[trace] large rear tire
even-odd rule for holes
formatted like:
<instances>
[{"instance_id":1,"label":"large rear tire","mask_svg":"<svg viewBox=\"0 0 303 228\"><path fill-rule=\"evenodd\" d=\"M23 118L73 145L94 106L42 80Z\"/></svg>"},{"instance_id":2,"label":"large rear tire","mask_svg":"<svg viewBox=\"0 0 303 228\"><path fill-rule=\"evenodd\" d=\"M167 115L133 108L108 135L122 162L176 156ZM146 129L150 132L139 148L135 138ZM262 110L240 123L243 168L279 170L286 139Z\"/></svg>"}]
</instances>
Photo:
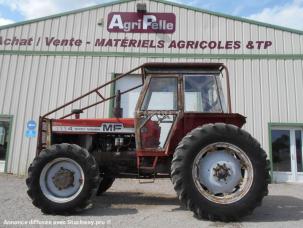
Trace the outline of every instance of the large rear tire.
<instances>
[{"instance_id":1,"label":"large rear tire","mask_svg":"<svg viewBox=\"0 0 303 228\"><path fill-rule=\"evenodd\" d=\"M25 180L28 187L28 194L32 200L33 205L42 210L42 212L49 214L62 214L71 213L85 208L90 204L90 200L95 194L99 185L99 170L94 157L89 154L88 151L76 145L63 143L61 144L53 145L46 149L42 150L40 154L33 161L28 170L28 178Z\"/></svg>"},{"instance_id":2,"label":"large rear tire","mask_svg":"<svg viewBox=\"0 0 303 228\"><path fill-rule=\"evenodd\" d=\"M208 124L193 130L185 136L176 149L172 160L171 173L173 185L181 202L199 218L212 220L233 221L251 213L256 207L260 205L263 198L268 192L269 171L266 160L266 155L265 151L261 149L260 144L245 131L233 125L223 124L220 123L216 124Z\"/></svg>"}]
</instances>

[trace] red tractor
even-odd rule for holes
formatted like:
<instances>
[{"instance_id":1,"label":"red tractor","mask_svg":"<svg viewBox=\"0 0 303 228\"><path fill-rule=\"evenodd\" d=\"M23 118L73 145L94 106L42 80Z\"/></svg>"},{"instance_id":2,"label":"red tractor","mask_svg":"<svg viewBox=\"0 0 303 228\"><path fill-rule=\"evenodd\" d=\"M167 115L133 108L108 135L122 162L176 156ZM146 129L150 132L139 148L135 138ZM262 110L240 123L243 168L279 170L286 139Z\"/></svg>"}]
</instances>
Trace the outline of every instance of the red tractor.
<instances>
[{"instance_id":1,"label":"red tractor","mask_svg":"<svg viewBox=\"0 0 303 228\"><path fill-rule=\"evenodd\" d=\"M229 88L229 78L227 68L221 63L147 63L132 70L64 105L40 117L37 156L29 167L27 181L28 193L34 205L46 213L56 214L69 213L87 207L92 196L101 194L110 188L116 178L136 178L140 179L170 178L181 202L199 218L226 221L235 220L252 212L254 208L261 204L262 199L268 193L269 171L265 153L258 142L248 133L241 128L246 122L244 116L232 113ZM99 91L132 73L139 71L142 78L141 84L107 97ZM90 119L81 119L80 116L85 110L110 100L115 100L113 112L114 118ZM122 118L121 96L141 87L141 91L136 105L134 118ZM85 107L81 107L58 119L51 119L50 116L92 94L96 94L100 100ZM220 76L226 77L227 99L224 99Z\"/></svg>"}]
</instances>

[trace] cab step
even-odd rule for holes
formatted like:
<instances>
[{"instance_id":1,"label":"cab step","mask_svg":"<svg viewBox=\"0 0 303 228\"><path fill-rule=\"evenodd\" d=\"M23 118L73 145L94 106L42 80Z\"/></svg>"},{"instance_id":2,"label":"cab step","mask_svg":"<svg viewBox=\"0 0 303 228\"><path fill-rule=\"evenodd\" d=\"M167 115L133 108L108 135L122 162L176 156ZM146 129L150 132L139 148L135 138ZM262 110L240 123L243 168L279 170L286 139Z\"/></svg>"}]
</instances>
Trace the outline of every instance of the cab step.
<instances>
[{"instance_id":1,"label":"cab step","mask_svg":"<svg viewBox=\"0 0 303 228\"><path fill-rule=\"evenodd\" d=\"M140 166L141 162L140 157L137 157L138 175L138 179L140 184L153 183L155 182L156 174L155 170L158 158L159 157L155 157L153 162L152 166Z\"/></svg>"}]
</instances>

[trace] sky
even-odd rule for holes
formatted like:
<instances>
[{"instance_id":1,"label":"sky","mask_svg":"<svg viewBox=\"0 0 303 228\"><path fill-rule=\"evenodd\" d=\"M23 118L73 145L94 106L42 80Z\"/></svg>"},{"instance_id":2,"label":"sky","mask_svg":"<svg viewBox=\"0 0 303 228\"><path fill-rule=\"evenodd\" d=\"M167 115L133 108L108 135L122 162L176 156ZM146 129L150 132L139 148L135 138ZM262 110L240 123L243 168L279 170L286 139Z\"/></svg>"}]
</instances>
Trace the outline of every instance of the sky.
<instances>
[{"instance_id":1,"label":"sky","mask_svg":"<svg viewBox=\"0 0 303 228\"><path fill-rule=\"evenodd\" d=\"M246 18L268 23L296 29L303 30L303 0L186 0L172 0L172 1L213 11ZM110 0L0 0L0 25L3 25L26 20L36 18L85 7L112 1Z\"/></svg>"}]
</instances>

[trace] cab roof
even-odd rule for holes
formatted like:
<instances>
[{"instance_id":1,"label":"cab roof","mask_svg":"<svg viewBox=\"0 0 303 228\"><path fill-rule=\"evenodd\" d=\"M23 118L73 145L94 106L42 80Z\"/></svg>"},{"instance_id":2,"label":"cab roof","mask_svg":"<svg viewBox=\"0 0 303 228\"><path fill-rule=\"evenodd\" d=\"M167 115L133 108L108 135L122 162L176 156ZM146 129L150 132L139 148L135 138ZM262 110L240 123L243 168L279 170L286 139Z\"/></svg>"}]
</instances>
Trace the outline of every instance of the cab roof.
<instances>
[{"instance_id":1,"label":"cab roof","mask_svg":"<svg viewBox=\"0 0 303 228\"><path fill-rule=\"evenodd\" d=\"M206 72L219 72L224 68L224 64L222 63L196 63L198 62L191 63L187 63L183 62L179 63L161 63L154 62L150 63L146 63L141 66L143 68L144 72L148 74L155 73L188 73L195 72L193 73Z\"/></svg>"}]
</instances>

